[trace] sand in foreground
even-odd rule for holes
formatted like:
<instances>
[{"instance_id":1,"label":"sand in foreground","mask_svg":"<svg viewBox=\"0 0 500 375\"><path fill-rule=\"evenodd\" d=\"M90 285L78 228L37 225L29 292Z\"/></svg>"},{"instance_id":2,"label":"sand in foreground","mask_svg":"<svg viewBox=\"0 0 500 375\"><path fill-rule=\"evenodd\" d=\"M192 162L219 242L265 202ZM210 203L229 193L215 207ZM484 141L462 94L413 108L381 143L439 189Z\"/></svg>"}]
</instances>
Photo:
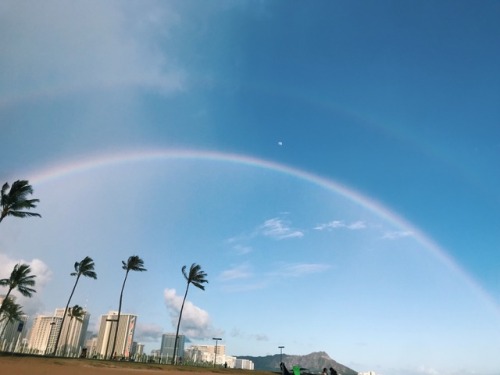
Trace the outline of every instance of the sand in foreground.
<instances>
[{"instance_id":1,"label":"sand in foreground","mask_svg":"<svg viewBox=\"0 0 500 375\"><path fill-rule=\"evenodd\" d=\"M253 375L268 375L273 373L267 372L240 370L232 369L208 368L181 366L146 364L102 361L79 359L46 358L42 357L18 357L0 356L0 374L5 375L114 375L181 375L196 374L215 375L219 374L230 375L240 375L244 374Z\"/></svg>"}]
</instances>

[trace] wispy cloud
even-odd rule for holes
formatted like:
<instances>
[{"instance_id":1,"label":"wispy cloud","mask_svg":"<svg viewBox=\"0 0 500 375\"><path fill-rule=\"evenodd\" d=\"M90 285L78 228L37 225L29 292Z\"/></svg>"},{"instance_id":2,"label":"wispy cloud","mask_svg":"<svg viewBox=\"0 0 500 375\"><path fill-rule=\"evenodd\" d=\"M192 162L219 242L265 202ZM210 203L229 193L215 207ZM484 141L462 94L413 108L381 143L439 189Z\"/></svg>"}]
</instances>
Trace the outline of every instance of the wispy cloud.
<instances>
[{"instance_id":1,"label":"wispy cloud","mask_svg":"<svg viewBox=\"0 0 500 375\"><path fill-rule=\"evenodd\" d=\"M304 236L304 234L302 231L292 228L289 223L279 218L273 218L265 221L259 228L259 233L267 237L275 238L279 240L293 238L300 238Z\"/></svg>"},{"instance_id":2,"label":"wispy cloud","mask_svg":"<svg viewBox=\"0 0 500 375\"><path fill-rule=\"evenodd\" d=\"M275 273L281 276L290 277L300 277L313 274L325 272L331 268L331 265L326 264L314 263L297 263L295 264L287 264L282 267Z\"/></svg>"},{"instance_id":3,"label":"wispy cloud","mask_svg":"<svg viewBox=\"0 0 500 375\"><path fill-rule=\"evenodd\" d=\"M392 240L396 240L401 238L413 236L413 232L409 231L393 231L389 232L386 232L382 237L383 239Z\"/></svg>"},{"instance_id":4,"label":"wispy cloud","mask_svg":"<svg viewBox=\"0 0 500 375\"><path fill-rule=\"evenodd\" d=\"M230 333L230 336L234 338L243 338L247 340L260 341L260 342L269 341L269 337L265 334L260 333L256 333L252 334L243 332L241 329L234 328Z\"/></svg>"},{"instance_id":5,"label":"wispy cloud","mask_svg":"<svg viewBox=\"0 0 500 375\"><path fill-rule=\"evenodd\" d=\"M219 277L222 281L226 281L240 279L245 279L251 277L253 274L251 270L249 265L245 264L243 265L236 266L234 267L226 270L221 273Z\"/></svg>"},{"instance_id":6,"label":"wispy cloud","mask_svg":"<svg viewBox=\"0 0 500 375\"><path fill-rule=\"evenodd\" d=\"M259 279L261 280L246 281L240 284L234 284L234 283L225 285L221 288L226 292L231 293L239 293L257 290L261 290L266 288L270 285L268 280Z\"/></svg>"},{"instance_id":7,"label":"wispy cloud","mask_svg":"<svg viewBox=\"0 0 500 375\"><path fill-rule=\"evenodd\" d=\"M313 229L318 230L329 230L341 229L356 230L365 229L367 226L365 222L363 221L357 221L349 223L345 223L344 221L339 220L330 221L330 222L319 224Z\"/></svg>"},{"instance_id":8,"label":"wispy cloud","mask_svg":"<svg viewBox=\"0 0 500 375\"><path fill-rule=\"evenodd\" d=\"M233 249L237 254L242 255L248 254L252 252L253 250L251 246L247 246L239 244L235 244L237 245L233 246Z\"/></svg>"}]
</instances>

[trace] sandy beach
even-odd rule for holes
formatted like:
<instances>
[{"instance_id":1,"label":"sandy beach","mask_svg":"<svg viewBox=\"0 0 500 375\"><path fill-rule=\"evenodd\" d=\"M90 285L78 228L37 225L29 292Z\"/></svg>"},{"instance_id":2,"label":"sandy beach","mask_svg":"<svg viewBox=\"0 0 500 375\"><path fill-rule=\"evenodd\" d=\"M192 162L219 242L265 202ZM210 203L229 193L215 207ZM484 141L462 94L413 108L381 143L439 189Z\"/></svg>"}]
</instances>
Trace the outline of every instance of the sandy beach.
<instances>
[{"instance_id":1,"label":"sandy beach","mask_svg":"<svg viewBox=\"0 0 500 375\"><path fill-rule=\"evenodd\" d=\"M210 368L187 366L178 366L140 363L102 361L86 359L75 359L40 357L18 356L0 356L0 375L112 375L117 374L152 375L166 373L170 375L204 374L208 375L215 374L240 375L242 374L261 375L269 375L273 373L269 372L255 371L233 369Z\"/></svg>"}]
</instances>

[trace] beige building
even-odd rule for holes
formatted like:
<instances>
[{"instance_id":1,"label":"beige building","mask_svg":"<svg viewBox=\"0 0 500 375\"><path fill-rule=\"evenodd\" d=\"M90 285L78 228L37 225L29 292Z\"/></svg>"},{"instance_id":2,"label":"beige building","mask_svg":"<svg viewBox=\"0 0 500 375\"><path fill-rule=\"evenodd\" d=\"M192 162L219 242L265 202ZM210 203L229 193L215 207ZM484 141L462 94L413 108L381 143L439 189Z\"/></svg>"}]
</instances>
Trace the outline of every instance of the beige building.
<instances>
[{"instance_id":1,"label":"beige building","mask_svg":"<svg viewBox=\"0 0 500 375\"><path fill-rule=\"evenodd\" d=\"M100 358L109 358L111 354L115 332L116 332L118 313L117 311L111 311L101 317L99 332L97 340L96 355ZM127 314L121 314L118 326L118 330L114 356L119 358L123 357L128 358L130 357L137 319L137 315Z\"/></svg>"}]
</instances>

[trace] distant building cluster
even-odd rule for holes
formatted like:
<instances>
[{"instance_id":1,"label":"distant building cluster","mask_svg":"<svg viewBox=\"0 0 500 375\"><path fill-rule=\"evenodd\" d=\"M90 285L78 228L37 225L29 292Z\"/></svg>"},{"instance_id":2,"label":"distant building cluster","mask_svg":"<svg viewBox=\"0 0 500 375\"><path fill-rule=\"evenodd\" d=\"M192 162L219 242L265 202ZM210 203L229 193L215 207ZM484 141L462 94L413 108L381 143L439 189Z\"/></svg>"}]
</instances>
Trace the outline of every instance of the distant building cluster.
<instances>
[{"instance_id":1,"label":"distant building cluster","mask_svg":"<svg viewBox=\"0 0 500 375\"><path fill-rule=\"evenodd\" d=\"M107 359L111 358L146 362L165 363L171 363L174 355L175 333L163 334L160 349L152 350L150 356L144 352L144 344L134 342L134 335L137 323L137 315L121 313L118 323L118 311L111 311L100 317L98 334L87 332L90 318L90 314L84 310L82 316L78 319L73 319L67 316L63 323L64 308L57 308L53 315L38 315L34 319L31 329L27 328L28 317L24 314L20 320L11 322L7 320L0 321L0 350L3 351L71 357L83 357L99 359ZM176 362L181 363L207 365L250 370L254 370L254 364L251 360L241 359L226 354L226 345L195 345L185 348L186 339L184 335L178 335ZM115 352L111 353L116 332L116 339ZM55 352L57 337L59 337L59 343ZM370 372L365 375L375 375ZM0 303L4 299L0 296Z\"/></svg>"}]
</instances>

